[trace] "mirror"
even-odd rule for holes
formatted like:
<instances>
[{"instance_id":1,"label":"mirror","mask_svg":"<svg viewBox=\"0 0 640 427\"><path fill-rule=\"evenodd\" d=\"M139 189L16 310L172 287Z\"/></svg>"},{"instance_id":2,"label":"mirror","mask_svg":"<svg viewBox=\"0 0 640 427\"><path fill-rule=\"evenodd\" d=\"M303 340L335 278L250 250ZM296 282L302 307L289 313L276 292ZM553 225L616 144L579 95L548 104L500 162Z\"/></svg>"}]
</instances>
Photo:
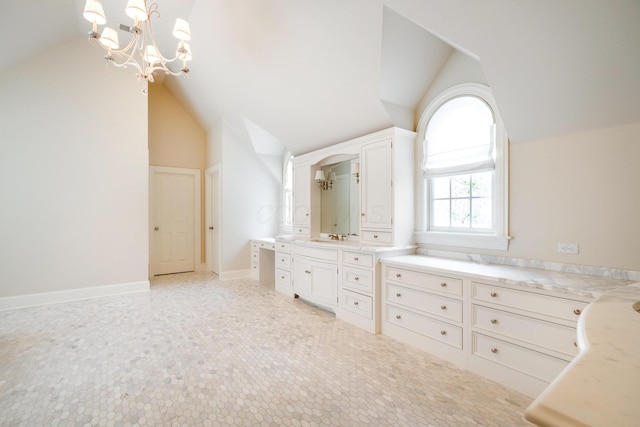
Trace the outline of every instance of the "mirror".
<instances>
[{"instance_id":1,"label":"mirror","mask_svg":"<svg viewBox=\"0 0 640 427\"><path fill-rule=\"evenodd\" d=\"M321 186L321 233L352 235L358 235L359 231L360 207L360 198L359 177L351 173L359 170L359 159L355 158L332 164L322 166L321 170L324 175L326 184Z\"/></svg>"}]
</instances>

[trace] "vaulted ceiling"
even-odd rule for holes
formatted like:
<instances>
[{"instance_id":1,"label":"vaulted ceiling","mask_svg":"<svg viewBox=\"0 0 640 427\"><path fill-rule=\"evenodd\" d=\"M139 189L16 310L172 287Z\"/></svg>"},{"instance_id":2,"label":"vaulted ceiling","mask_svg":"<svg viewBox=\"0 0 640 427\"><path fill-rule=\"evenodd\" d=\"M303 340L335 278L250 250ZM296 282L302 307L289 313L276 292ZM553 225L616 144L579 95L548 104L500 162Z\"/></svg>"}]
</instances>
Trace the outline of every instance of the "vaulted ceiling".
<instances>
[{"instance_id":1,"label":"vaulted ceiling","mask_svg":"<svg viewBox=\"0 0 640 427\"><path fill-rule=\"evenodd\" d=\"M400 123L388 107L395 106L415 114L414 110L454 48L478 60L493 92L513 143L640 121L640 3L636 0L544 0L530 1L494 0L312 0L157 0L161 16L156 25L157 36L169 34L175 17L188 18L193 34L191 72L188 79L167 77L163 83L208 130L224 122L241 140L261 139L270 146L261 149L271 152L277 143L297 154ZM0 2L0 33L6 42L0 61L0 72L51 45L86 35L90 25L81 18L84 0L33 0ZM113 27L131 21L122 13L126 0L102 0L109 23ZM172 41L166 46L163 36L161 43L169 51L175 48ZM88 60L101 60L99 52Z\"/></svg>"}]
</instances>

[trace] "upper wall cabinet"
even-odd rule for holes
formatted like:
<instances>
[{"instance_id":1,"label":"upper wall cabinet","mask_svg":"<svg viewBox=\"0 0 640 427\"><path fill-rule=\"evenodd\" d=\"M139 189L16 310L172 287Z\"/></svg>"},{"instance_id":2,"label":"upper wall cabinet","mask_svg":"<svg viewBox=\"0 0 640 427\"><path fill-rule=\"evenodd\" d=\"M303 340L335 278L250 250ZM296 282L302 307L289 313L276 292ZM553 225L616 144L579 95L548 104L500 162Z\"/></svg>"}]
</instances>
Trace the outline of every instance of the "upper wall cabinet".
<instances>
[{"instance_id":1,"label":"upper wall cabinet","mask_svg":"<svg viewBox=\"0 0 640 427\"><path fill-rule=\"evenodd\" d=\"M324 166L347 160L360 163L358 181L360 196L360 210L350 209L359 221L359 233L350 236L350 240L358 239L365 244L378 244L388 246L402 246L412 243L414 224L413 181L414 162L413 160L415 133L397 128L391 128L298 156L293 161L294 172L293 197L293 234L302 238L321 238L321 191L332 191L331 186L321 186L313 179L318 171Z\"/></svg>"}]
</instances>

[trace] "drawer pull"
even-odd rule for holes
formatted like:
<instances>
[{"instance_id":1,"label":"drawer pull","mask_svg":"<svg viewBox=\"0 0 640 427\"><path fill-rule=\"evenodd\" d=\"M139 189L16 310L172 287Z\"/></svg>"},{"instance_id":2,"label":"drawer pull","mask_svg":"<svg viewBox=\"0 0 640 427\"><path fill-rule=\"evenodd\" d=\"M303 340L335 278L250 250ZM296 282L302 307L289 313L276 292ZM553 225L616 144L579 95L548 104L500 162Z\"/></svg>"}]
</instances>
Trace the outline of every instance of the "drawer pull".
<instances>
[{"instance_id":1,"label":"drawer pull","mask_svg":"<svg viewBox=\"0 0 640 427\"><path fill-rule=\"evenodd\" d=\"M377 233L376 235L375 233L373 236L374 239L377 239L378 237Z\"/></svg>"},{"instance_id":2,"label":"drawer pull","mask_svg":"<svg viewBox=\"0 0 640 427\"><path fill-rule=\"evenodd\" d=\"M576 341L573 342L574 347L578 347L578 345Z\"/></svg>"},{"instance_id":3,"label":"drawer pull","mask_svg":"<svg viewBox=\"0 0 640 427\"><path fill-rule=\"evenodd\" d=\"M399 278L403 277L402 276L400 273L396 273L396 277Z\"/></svg>"},{"instance_id":4,"label":"drawer pull","mask_svg":"<svg viewBox=\"0 0 640 427\"><path fill-rule=\"evenodd\" d=\"M400 320L401 319L401 315L397 314L399 315L394 316L396 317L396 319Z\"/></svg>"},{"instance_id":5,"label":"drawer pull","mask_svg":"<svg viewBox=\"0 0 640 427\"><path fill-rule=\"evenodd\" d=\"M396 297L399 298L403 295L402 294L398 292L397 294L396 292Z\"/></svg>"},{"instance_id":6,"label":"drawer pull","mask_svg":"<svg viewBox=\"0 0 640 427\"><path fill-rule=\"evenodd\" d=\"M282 259L281 258L281 262L284 262L286 260Z\"/></svg>"},{"instance_id":7,"label":"drawer pull","mask_svg":"<svg viewBox=\"0 0 640 427\"><path fill-rule=\"evenodd\" d=\"M354 306L358 306L359 304L359 302L358 301L354 301L353 305L354 303Z\"/></svg>"},{"instance_id":8,"label":"drawer pull","mask_svg":"<svg viewBox=\"0 0 640 427\"><path fill-rule=\"evenodd\" d=\"M446 310L447 308L447 306L446 305L442 305L440 306L441 310Z\"/></svg>"},{"instance_id":9,"label":"drawer pull","mask_svg":"<svg viewBox=\"0 0 640 427\"><path fill-rule=\"evenodd\" d=\"M441 332L441 335L445 336L443 335L446 335L446 331L445 330L441 330L440 334Z\"/></svg>"},{"instance_id":10,"label":"drawer pull","mask_svg":"<svg viewBox=\"0 0 640 427\"><path fill-rule=\"evenodd\" d=\"M580 315L582 311L580 310L582 309L574 309L573 313L576 315Z\"/></svg>"},{"instance_id":11,"label":"drawer pull","mask_svg":"<svg viewBox=\"0 0 640 427\"><path fill-rule=\"evenodd\" d=\"M355 276L354 280L357 281L359 281L359 277L357 276Z\"/></svg>"},{"instance_id":12,"label":"drawer pull","mask_svg":"<svg viewBox=\"0 0 640 427\"><path fill-rule=\"evenodd\" d=\"M307 274L311 274L311 271L307 270L305 270L306 275Z\"/></svg>"},{"instance_id":13,"label":"drawer pull","mask_svg":"<svg viewBox=\"0 0 640 427\"><path fill-rule=\"evenodd\" d=\"M445 282L443 282L439 285L442 287L446 287L447 285L447 283Z\"/></svg>"},{"instance_id":14,"label":"drawer pull","mask_svg":"<svg viewBox=\"0 0 640 427\"><path fill-rule=\"evenodd\" d=\"M357 257L355 257L353 258L354 262L358 262L359 260L359 258Z\"/></svg>"},{"instance_id":15,"label":"drawer pull","mask_svg":"<svg viewBox=\"0 0 640 427\"><path fill-rule=\"evenodd\" d=\"M284 279L286 277L282 276L281 275L281 279Z\"/></svg>"},{"instance_id":16,"label":"drawer pull","mask_svg":"<svg viewBox=\"0 0 640 427\"><path fill-rule=\"evenodd\" d=\"M492 349L491 347L491 352L495 354L498 353L498 349L494 347Z\"/></svg>"},{"instance_id":17,"label":"drawer pull","mask_svg":"<svg viewBox=\"0 0 640 427\"><path fill-rule=\"evenodd\" d=\"M498 319L491 319L491 323L493 324L497 324L498 323Z\"/></svg>"},{"instance_id":18,"label":"drawer pull","mask_svg":"<svg viewBox=\"0 0 640 427\"><path fill-rule=\"evenodd\" d=\"M498 296L499 295L495 292L491 292L490 295L490 296L494 298Z\"/></svg>"}]
</instances>

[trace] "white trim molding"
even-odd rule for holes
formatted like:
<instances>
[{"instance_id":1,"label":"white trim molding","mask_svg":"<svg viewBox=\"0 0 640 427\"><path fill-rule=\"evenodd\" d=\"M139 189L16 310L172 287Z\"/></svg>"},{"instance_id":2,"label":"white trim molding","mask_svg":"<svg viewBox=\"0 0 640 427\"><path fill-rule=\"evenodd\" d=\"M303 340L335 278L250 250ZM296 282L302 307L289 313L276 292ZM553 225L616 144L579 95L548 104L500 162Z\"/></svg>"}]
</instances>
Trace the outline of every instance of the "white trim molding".
<instances>
[{"instance_id":1,"label":"white trim molding","mask_svg":"<svg viewBox=\"0 0 640 427\"><path fill-rule=\"evenodd\" d=\"M219 276L220 281L225 281L243 279L250 279L251 277L251 269L248 269L244 270L238 270L225 272L221 272Z\"/></svg>"},{"instance_id":2,"label":"white trim molding","mask_svg":"<svg viewBox=\"0 0 640 427\"><path fill-rule=\"evenodd\" d=\"M0 311L67 302L110 296L114 296L142 292L149 292L150 288L150 283L147 279L146 281L134 282L101 286L79 288L66 290L31 294L7 297L0 298Z\"/></svg>"},{"instance_id":3,"label":"white trim molding","mask_svg":"<svg viewBox=\"0 0 640 427\"><path fill-rule=\"evenodd\" d=\"M511 236L487 235L438 232L415 232L416 243L420 244L444 246L464 248L483 249L505 251L508 249Z\"/></svg>"}]
</instances>

